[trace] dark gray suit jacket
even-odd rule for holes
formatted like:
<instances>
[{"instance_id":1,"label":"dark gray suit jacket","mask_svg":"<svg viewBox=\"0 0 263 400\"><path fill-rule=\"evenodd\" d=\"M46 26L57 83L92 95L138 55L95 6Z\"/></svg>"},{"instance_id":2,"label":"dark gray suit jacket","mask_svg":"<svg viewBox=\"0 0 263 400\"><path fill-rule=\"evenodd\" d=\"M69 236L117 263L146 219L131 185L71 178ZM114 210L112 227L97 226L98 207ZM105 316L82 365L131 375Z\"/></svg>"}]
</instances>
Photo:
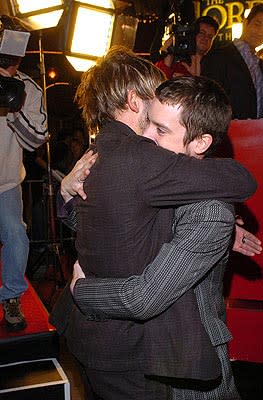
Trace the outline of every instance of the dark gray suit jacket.
<instances>
[{"instance_id":1,"label":"dark gray suit jacket","mask_svg":"<svg viewBox=\"0 0 263 400\"><path fill-rule=\"evenodd\" d=\"M79 200L77 209L78 225L76 246L80 263L87 277L109 278L126 278L132 275L142 273L146 265L154 259L164 242L169 242L172 238L173 205L189 203L211 197L231 202L244 200L254 192L256 187L254 179L240 164L233 160L206 159L201 161L182 155L178 155L158 147L150 140L136 135L132 130L122 123L114 121L105 126L99 136L97 144L99 158L85 184L85 189L88 194L87 201ZM76 307L69 307L69 293L66 291L52 313L51 321L57 328L59 332L65 332L70 349L81 362L92 368L104 370L139 370L155 375L186 377L200 379L210 379L216 376L221 367L217 364L199 316L197 302L193 292L189 291L182 300L173 304L163 313L152 319L145 321L108 320L96 321L96 315L87 317ZM189 348L204 349L201 367L194 354L189 352ZM187 312L188 327L176 324L179 314L185 317Z\"/></svg>"}]
</instances>

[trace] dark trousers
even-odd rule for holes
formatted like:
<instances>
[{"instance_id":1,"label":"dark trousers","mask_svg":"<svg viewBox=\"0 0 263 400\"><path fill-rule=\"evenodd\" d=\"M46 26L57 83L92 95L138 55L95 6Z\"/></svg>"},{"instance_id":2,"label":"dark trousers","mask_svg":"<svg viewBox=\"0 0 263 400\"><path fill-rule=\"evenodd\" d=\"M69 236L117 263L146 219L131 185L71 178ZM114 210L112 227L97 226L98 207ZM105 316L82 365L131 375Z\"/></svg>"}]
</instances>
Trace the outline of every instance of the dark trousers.
<instances>
[{"instance_id":1,"label":"dark trousers","mask_svg":"<svg viewBox=\"0 0 263 400\"><path fill-rule=\"evenodd\" d=\"M95 370L84 367L78 363L84 384L85 392L85 400L172 400L172 394L171 387L151 379L152 380L146 378L143 373L136 371L107 371Z\"/></svg>"}]
</instances>

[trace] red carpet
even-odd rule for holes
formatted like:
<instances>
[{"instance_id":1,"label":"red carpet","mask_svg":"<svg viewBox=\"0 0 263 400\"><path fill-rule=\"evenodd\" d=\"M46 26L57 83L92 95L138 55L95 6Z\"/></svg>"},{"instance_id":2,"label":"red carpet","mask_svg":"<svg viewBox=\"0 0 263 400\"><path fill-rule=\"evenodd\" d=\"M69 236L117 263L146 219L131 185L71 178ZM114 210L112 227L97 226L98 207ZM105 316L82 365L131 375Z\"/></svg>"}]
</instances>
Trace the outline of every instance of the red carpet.
<instances>
[{"instance_id":1,"label":"red carpet","mask_svg":"<svg viewBox=\"0 0 263 400\"><path fill-rule=\"evenodd\" d=\"M26 328L22 331L16 332L7 332L4 327L3 312L2 307L0 307L0 340L6 339L14 337L18 337L35 334L51 332L56 329L48 322L48 313L30 283L29 284L29 288L22 297L21 300L23 311L28 324Z\"/></svg>"}]
</instances>

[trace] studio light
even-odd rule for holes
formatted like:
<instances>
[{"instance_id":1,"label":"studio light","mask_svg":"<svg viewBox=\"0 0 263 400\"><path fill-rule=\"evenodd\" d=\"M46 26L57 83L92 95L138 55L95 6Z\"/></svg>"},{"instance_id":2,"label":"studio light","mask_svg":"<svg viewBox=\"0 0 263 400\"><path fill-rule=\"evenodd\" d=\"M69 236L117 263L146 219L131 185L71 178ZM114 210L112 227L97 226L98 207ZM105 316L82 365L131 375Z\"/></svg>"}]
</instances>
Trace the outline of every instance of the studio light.
<instances>
[{"instance_id":1,"label":"studio light","mask_svg":"<svg viewBox=\"0 0 263 400\"><path fill-rule=\"evenodd\" d=\"M64 26L63 39L60 43L61 49L76 71L85 71L95 64L98 58L104 55L109 49L112 43L113 30L115 19L115 8L113 0L85 0L81 1L67 0L10 0L9 3L12 10L12 14L22 20L29 26L31 30L42 30L56 26L62 17Z\"/></svg>"},{"instance_id":2,"label":"studio light","mask_svg":"<svg viewBox=\"0 0 263 400\"><path fill-rule=\"evenodd\" d=\"M33 30L37 30L55 27L58 23L62 15L64 8L64 0L10 0L10 4L12 9L12 14L23 20Z\"/></svg>"},{"instance_id":3,"label":"studio light","mask_svg":"<svg viewBox=\"0 0 263 400\"><path fill-rule=\"evenodd\" d=\"M66 17L64 50L63 50L68 60L76 70L81 71L87 70L96 63L97 59L105 54L111 46L111 42L115 17L115 8L112 0L89 0L87 1L72 1Z\"/></svg>"}]
</instances>

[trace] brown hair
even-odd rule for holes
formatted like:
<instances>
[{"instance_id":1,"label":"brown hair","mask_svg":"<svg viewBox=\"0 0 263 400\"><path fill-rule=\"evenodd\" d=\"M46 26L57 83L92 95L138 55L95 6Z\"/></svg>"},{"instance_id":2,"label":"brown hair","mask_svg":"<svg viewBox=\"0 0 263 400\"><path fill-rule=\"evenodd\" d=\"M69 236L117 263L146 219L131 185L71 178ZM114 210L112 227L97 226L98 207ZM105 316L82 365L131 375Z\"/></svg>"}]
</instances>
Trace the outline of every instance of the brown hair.
<instances>
[{"instance_id":1,"label":"brown hair","mask_svg":"<svg viewBox=\"0 0 263 400\"><path fill-rule=\"evenodd\" d=\"M149 61L138 56L130 50L122 46L113 46L106 55L99 60L97 64L83 74L81 81L76 91L75 100L78 106L82 111L82 115L88 128L90 133L97 133L97 130L107 121L115 119L116 112L120 110L125 110L127 103L127 97L128 89L133 89L140 98L144 100L148 100L153 98L155 89L165 78L163 73Z\"/></svg>"},{"instance_id":2,"label":"brown hair","mask_svg":"<svg viewBox=\"0 0 263 400\"><path fill-rule=\"evenodd\" d=\"M210 26L214 28L215 33L216 35L219 29L219 25L217 21L213 18L210 16L205 15L207 16L202 16L197 19L194 24L195 24L196 33L199 33L200 29L200 24L202 23Z\"/></svg>"},{"instance_id":3,"label":"brown hair","mask_svg":"<svg viewBox=\"0 0 263 400\"><path fill-rule=\"evenodd\" d=\"M248 24L249 24L256 15L260 13L263 13L263 4L261 3L259 4L258 4L252 7L252 8L246 19Z\"/></svg>"},{"instance_id":4,"label":"brown hair","mask_svg":"<svg viewBox=\"0 0 263 400\"><path fill-rule=\"evenodd\" d=\"M188 77L178 77L173 80L167 81L160 85L156 90L156 97L161 103L171 105L179 105L181 109L180 122L186 129L186 133L184 139L184 145L188 144L196 138L200 137L204 134L210 134L214 140L205 155L211 154L219 143L221 143L226 136L231 117L231 108L229 100L223 89L214 81L205 77L196 77L198 76Z\"/></svg>"}]
</instances>

